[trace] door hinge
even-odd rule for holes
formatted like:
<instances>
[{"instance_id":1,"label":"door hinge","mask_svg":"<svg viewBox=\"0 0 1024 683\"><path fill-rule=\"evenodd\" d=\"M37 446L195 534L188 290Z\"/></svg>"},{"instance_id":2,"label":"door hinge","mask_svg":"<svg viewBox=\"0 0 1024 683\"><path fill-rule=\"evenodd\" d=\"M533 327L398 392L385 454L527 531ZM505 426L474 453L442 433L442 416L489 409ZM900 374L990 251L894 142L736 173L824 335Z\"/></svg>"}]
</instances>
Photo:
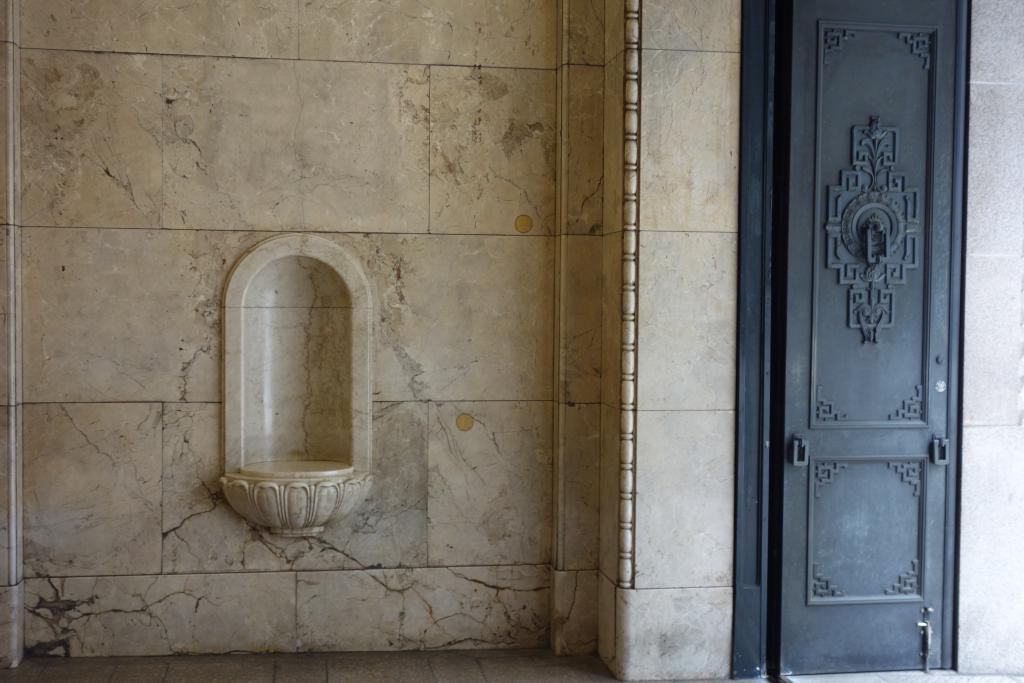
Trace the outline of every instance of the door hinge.
<instances>
[{"instance_id":1,"label":"door hinge","mask_svg":"<svg viewBox=\"0 0 1024 683\"><path fill-rule=\"evenodd\" d=\"M800 435L793 435L790 446L790 458L793 465L799 467L807 467L809 460L809 446L804 436Z\"/></svg>"},{"instance_id":2,"label":"door hinge","mask_svg":"<svg viewBox=\"0 0 1024 683\"><path fill-rule=\"evenodd\" d=\"M925 673L930 673L930 658L932 646L933 630L931 619L934 609L930 607L925 607L921 609L922 615L921 621L917 622L917 627L920 629L922 637L922 648L921 655L923 664L922 667Z\"/></svg>"},{"instance_id":3,"label":"door hinge","mask_svg":"<svg viewBox=\"0 0 1024 683\"><path fill-rule=\"evenodd\" d=\"M931 459L934 465L949 465L949 439L945 437L933 436L931 444Z\"/></svg>"}]
</instances>

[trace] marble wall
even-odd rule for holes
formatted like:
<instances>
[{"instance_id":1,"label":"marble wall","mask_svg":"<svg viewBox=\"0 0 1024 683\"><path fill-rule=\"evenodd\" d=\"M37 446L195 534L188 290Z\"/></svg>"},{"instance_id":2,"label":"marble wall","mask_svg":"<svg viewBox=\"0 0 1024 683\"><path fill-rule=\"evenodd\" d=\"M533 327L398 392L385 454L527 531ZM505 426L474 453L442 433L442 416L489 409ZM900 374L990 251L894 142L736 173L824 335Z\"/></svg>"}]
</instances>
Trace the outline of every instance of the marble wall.
<instances>
[{"instance_id":1,"label":"marble wall","mask_svg":"<svg viewBox=\"0 0 1024 683\"><path fill-rule=\"evenodd\" d=\"M624 679L728 677L732 622L737 219L738 193L740 1L646 1L624 3L639 9L639 49L631 55L620 1L617 27L609 26L606 45L607 63L606 167L609 189L618 186L617 215L606 223L605 324L616 322L616 329L606 329L603 456L600 614L601 657ZM630 188L629 116L630 83L623 80L636 61L639 83L638 215L622 214L624 188ZM620 468L620 435L633 433L635 454L633 468ZM632 361L629 336L635 335L636 380L622 363ZM636 236L622 234L623 220L636 220ZM628 255L635 249L636 300L629 285L635 267ZM635 325L625 311L624 304L637 311Z\"/></svg>"},{"instance_id":2,"label":"marble wall","mask_svg":"<svg viewBox=\"0 0 1024 683\"><path fill-rule=\"evenodd\" d=\"M20 217L20 202L17 191L20 168L19 104L20 90L19 4L17 0L2 0L0 4L0 151L0 249L0 589L0 667L16 666L22 657L23 631L21 537L21 423L22 419L20 251L21 240Z\"/></svg>"},{"instance_id":3,"label":"marble wall","mask_svg":"<svg viewBox=\"0 0 1024 683\"><path fill-rule=\"evenodd\" d=\"M554 641L563 652L589 651L596 643L597 448L600 420L600 303L589 295L599 287L602 236L601 119L603 5L595 1L514 0L473 4L452 0L382 3L277 0L175 3L156 0L35 0L22 6L21 21L20 107L24 374L25 645L35 654L99 655L247 651L535 647ZM221 297L228 270L243 252L275 231L319 232L357 256L369 277L374 303L374 486L366 503L319 538L277 538L247 524L226 505L216 484L222 468Z\"/></svg>"},{"instance_id":4,"label":"marble wall","mask_svg":"<svg viewBox=\"0 0 1024 683\"><path fill-rule=\"evenodd\" d=\"M1024 365L1024 200L1020 190L1024 169L1024 81L1020 68L1024 61L1024 47L1017 28L1024 20L1024 4L1011 0L973 0L972 9L969 99L969 130L963 386L963 423L959 592L958 667L965 672L1024 673L1024 652L1019 645L1024 627L1024 587L1019 578L1024 555L1024 500L1019 491L1024 477L1024 412L1024 384L1021 371Z\"/></svg>"},{"instance_id":5,"label":"marble wall","mask_svg":"<svg viewBox=\"0 0 1024 683\"><path fill-rule=\"evenodd\" d=\"M552 593L552 647L558 654L581 654L597 651L597 566L599 531L600 446L602 354L601 269L605 187L603 171L604 21L604 0L563 0L559 6L558 93L559 139L558 172L558 227L556 241L556 303L557 331L555 355L555 538Z\"/></svg>"}]
</instances>

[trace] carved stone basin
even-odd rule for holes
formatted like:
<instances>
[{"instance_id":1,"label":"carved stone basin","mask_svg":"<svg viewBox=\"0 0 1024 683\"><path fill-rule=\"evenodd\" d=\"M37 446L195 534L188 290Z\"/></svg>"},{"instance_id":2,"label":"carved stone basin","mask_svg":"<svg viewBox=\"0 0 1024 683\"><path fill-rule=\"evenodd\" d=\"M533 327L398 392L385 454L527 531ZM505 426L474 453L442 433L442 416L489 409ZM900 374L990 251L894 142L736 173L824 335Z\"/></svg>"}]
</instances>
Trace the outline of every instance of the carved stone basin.
<instances>
[{"instance_id":1,"label":"carved stone basin","mask_svg":"<svg viewBox=\"0 0 1024 683\"><path fill-rule=\"evenodd\" d=\"M226 473L220 480L224 495L235 511L254 524L268 528L271 533L287 536L304 536L319 535L333 517L346 515L363 501L372 483L372 475L366 472L358 472L343 462L319 460L261 461L244 467L238 471Z\"/></svg>"}]
</instances>

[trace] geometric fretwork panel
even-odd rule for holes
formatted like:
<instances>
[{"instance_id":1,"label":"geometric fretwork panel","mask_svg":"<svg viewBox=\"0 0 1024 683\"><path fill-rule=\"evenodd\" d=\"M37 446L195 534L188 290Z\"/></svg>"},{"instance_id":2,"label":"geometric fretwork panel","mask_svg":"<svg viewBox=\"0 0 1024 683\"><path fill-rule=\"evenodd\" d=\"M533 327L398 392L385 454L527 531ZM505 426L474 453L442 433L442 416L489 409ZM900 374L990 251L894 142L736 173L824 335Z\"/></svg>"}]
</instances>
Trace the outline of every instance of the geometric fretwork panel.
<instances>
[{"instance_id":1,"label":"geometric fretwork panel","mask_svg":"<svg viewBox=\"0 0 1024 683\"><path fill-rule=\"evenodd\" d=\"M895 458L864 459L842 458L812 460L810 469L808 499L808 553L807 586L808 604L825 604L921 600L922 519L924 514L926 459Z\"/></svg>"}]
</instances>

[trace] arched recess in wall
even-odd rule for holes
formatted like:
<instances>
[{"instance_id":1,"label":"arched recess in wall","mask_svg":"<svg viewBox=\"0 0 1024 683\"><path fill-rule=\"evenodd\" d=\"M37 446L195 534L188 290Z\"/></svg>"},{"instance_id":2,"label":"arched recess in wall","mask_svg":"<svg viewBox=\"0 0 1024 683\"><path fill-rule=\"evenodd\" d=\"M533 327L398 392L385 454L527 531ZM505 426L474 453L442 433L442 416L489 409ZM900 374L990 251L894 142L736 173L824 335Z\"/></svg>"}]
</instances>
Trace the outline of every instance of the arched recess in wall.
<instances>
[{"instance_id":1,"label":"arched recess in wall","mask_svg":"<svg viewBox=\"0 0 1024 683\"><path fill-rule=\"evenodd\" d=\"M344 248L321 236L289 234L270 238L250 249L236 264L230 273L224 296L224 422L225 472L233 472L256 463L299 460L340 462L366 474L371 471L372 298L368 281L356 259Z\"/></svg>"}]
</instances>

